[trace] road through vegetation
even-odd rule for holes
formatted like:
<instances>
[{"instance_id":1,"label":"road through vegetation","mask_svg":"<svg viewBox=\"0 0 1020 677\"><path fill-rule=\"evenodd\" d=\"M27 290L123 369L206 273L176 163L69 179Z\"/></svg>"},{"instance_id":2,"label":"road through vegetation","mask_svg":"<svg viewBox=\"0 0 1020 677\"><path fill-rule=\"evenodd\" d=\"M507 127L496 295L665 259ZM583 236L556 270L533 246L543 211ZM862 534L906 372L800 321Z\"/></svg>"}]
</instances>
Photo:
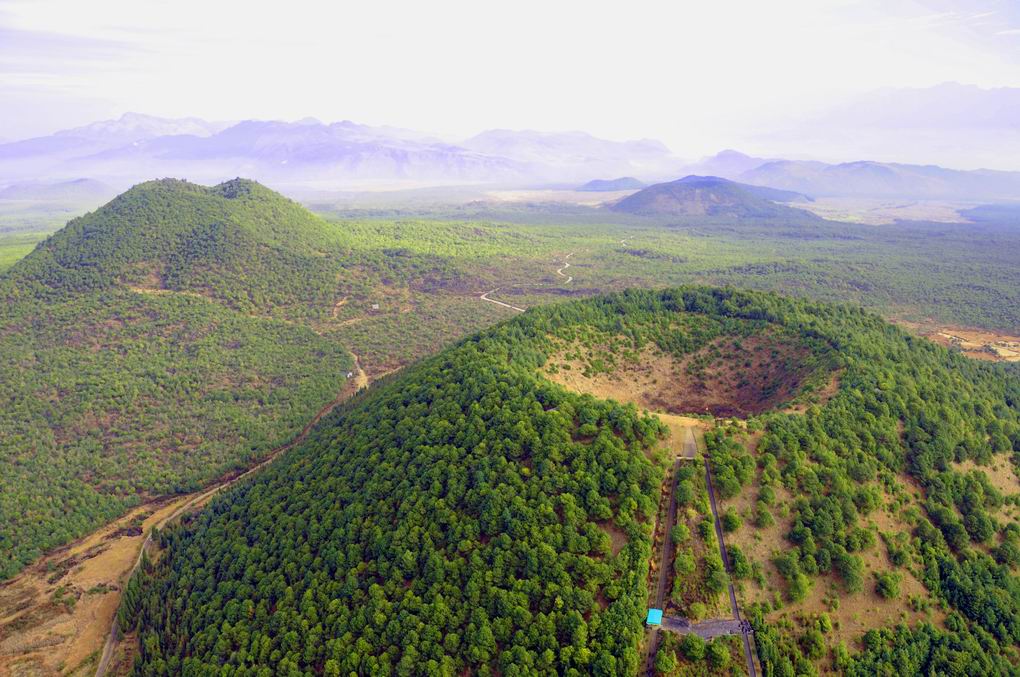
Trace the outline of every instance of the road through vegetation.
<instances>
[{"instance_id":1,"label":"road through vegetation","mask_svg":"<svg viewBox=\"0 0 1020 677\"><path fill-rule=\"evenodd\" d=\"M162 529L179 520L181 516L195 509L199 509L210 499L219 492L248 477L274 462L279 456L305 440L311 430L320 420L337 406L368 385L369 381L361 366L359 357L354 355L355 372L336 399L321 408L293 440L275 450L263 461L235 477L223 481L195 495L153 528ZM121 637L117 619L113 617L110 628L96 672L96 677L102 677L106 674L113 651ZM153 545L151 529L142 544L132 568L121 577L121 582L126 583L135 574L142 563L147 551Z\"/></svg>"}]
</instances>

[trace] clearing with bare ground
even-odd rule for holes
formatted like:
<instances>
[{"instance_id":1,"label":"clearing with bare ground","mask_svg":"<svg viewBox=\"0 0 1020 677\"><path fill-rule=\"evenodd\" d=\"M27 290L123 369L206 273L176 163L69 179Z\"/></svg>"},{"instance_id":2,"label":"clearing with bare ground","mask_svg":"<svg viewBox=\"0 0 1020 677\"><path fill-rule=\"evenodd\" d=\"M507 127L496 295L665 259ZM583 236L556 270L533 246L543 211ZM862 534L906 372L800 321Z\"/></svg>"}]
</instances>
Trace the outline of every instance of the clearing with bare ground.
<instances>
[{"instance_id":1,"label":"clearing with bare ground","mask_svg":"<svg viewBox=\"0 0 1020 677\"><path fill-rule=\"evenodd\" d=\"M861 518L861 523L875 533L876 545L860 553L864 566L864 586L861 592L848 594L835 574L822 575L814 578L804 599L792 603L786 597L787 584L773 562L775 557L793 546L786 538L793 524L790 513L795 497L778 482L769 486L773 495L768 509L774 520L772 524L759 526L755 520L755 505L762 495L761 474L758 470L754 483L734 497L720 502L720 510L733 509L742 519L742 525L727 536L727 543L738 546L749 560L761 567L759 578L737 582L737 598L742 609L756 603L770 603L776 608L766 616L771 623L782 626L787 624L801 632L815 625L819 617L824 614L831 620L832 628L825 639L831 647L843 642L849 647L857 646L864 632L902 622L912 626L924 620L942 628L946 616L938 606L927 604L930 594L920 580L920 563L911 561L900 567L892 563L885 540L907 539L914 529L892 497L886 495L881 506ZM892 573L900 575L898 598L886 599L875 592L875 573ZM903 475L897 492L911 503L920 497L920 490L909 476ZM744 438L747 449L755 455L762 433L754 433ZM832 672L830 663L823 660L815 665L823 673ZM920 606L913 608L912 599L918 600Z\"/></svg>"},{"instance_id":2,"label":"clearing with bare ground","mask_svg":"<svg viewBox=\"0 0 1020 677\"><path fill-rule=\"evenodd\" d=\"M0 587L0 675L92 674L111 622L119 603L123 573L133 565L147 531L190 500L189 495L151 502L135 509L120 519L71 545L51 553Z\"/></svg>"},{"instance_id":3,"label":"clearing with bare ground","mask_svg":"<svg viewBox=\"0 0 1020 677\"><path fill-rule=\"evenodd\" d=\"M978 360L998 362L1020 362L1020 337L1013 335L985 330L958 326L942 326L902 321L896 323L912 332L946 347L957 349L966 356Z\"/></svg>"},{"instance_id":4,"label":"clearing with bare ground","mask_svg":"<svg viewBox=\"0 0 1020 677\"><path fill-rule=\"evenodd\" d=\"M746 337L720 337L694 352L678 358L649 343L632 355L620 355L611 370L591 369L591 352L578 344L560 342L560 349L547 360L544 372L549 379L573 390L636 405L650 410L675 414L698 414L722 417L745 417L770 410L794 398L810 372L804 360L808 349L777 335L763 334Z\"/></svg>"}]
</instances>

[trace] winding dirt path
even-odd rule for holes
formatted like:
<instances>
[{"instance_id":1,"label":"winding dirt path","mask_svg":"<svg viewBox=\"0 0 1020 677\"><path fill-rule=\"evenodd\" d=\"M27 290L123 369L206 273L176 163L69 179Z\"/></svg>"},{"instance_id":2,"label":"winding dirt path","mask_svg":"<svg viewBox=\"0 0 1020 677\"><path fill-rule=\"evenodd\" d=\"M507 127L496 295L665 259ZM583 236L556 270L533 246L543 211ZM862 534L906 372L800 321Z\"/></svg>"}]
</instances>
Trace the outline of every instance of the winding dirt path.
<instances>
[{"instance_id":1,"label":"winding dirt path","mask_svg":"<svg viewBox=\"0 0 1020 677\"><path fill-rule=\"evenodd\" d=\"M489 297L503 287L498 287L481 294L478 299L491 303L519 312L525 312L527 308L523 308L504 302ZM573 276L565 274L563 271L570 267L568 259L575 254L571 252L564 257L562 266L555 271L557 275L568 278L563 283L564 285L568 284L574 279ZM524 286L544 286L545 282Z\"/></svg>"},{"instance_id":2,"label":"winding dirt path","mask_svg":"<svg viewBox=\"0 0 1020 677\"><path fill-rule=\"evenodd\" d=\"M293 439L285 444L276 448L263 460L242 473L232 478L223 480L212 486L195 494L168 516L152 527L161 529L177 520L187 512L195 508L200 508L218 492L257 472L277 460L280 456L305 440L312 429L320 420L337 406L365 387L369 386L369 380L360 364L360 359L356 354L351 353L354 358L355 371L336 398L321 408ZM120 630L114 614L101 657L97 666L96 677L104 677L109 667L109 663L115 649L121 638ZM127 583L140 567L146 550L152 546L152 528L139 548L133 567L121 577L121 591L125 588Z\"/></svg>"},{"instance_id":3,"label":"winding dirt path","mask_svg":"<svg viewBox=\"0 0 1020 677\"><path fill-rule=\"evenodd\" d=\"M480 295L481 300L488 302L520 312L525 312L525 309L494 299L488 297L489 295L499 291L500 288L496 288Z\"/></svg>"},{"instance_id":4,"label":"winding dirt path","mask_svg":"<svg viewBox=\"0 0 1020 677\"><path fill-rule=\"evenodd\" d=\"M568 284L573 280L573 276L566 275L563 271L570 267L571 264L567 261L573 255L573 251L564 257L563 262L563 266L556 270L557 275L568 278L563 282L564 285Z\"/></svg>"}]
</instances>

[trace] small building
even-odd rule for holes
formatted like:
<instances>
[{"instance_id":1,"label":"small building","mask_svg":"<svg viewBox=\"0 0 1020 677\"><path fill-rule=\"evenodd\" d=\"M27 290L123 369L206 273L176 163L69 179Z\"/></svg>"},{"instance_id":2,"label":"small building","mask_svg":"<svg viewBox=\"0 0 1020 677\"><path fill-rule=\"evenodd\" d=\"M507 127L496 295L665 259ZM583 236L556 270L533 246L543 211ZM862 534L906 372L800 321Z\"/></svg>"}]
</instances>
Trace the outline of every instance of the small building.
<instances>
[{"instance_id":1,"label":"small building","mask_svg":"<svg viewBox=\"0 0 1020 677\"><path fill-rule=\"evenodd\" d=\"M660 609L650 608L647 613L646 625L651 626L660 626L662 622L663 611Z\"/></svg>"}]
</instances>

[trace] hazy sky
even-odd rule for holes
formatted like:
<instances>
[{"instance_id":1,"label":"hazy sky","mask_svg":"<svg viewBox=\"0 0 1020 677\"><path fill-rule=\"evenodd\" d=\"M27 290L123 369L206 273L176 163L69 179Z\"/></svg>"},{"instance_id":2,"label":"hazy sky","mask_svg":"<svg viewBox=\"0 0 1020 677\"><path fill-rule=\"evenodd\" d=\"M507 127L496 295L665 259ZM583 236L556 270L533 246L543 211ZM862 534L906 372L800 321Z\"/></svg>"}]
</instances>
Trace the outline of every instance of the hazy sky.
<instances>
[{"instance_id":1,"label":"hazy sky","mask_svg":"<svg viewBox=\"0 0 1020 677\"><path fill-rule=\"evenodd\" d=\"M988 87L1020 85L1020 4L1012 0L863 0L755 0L587 2L519 0L499 3L471 0L342 2L195 0L0 0L0 138L20 138L134 111L164 116L195 116L218 119L311 117L403 126L460 138L493 127L557 130L579 129L610 138L658 137L684 156L738 144L762 131L784 126L846 97L882 87L924 87L951 80Z\"/></svg>"}]
</instances>

